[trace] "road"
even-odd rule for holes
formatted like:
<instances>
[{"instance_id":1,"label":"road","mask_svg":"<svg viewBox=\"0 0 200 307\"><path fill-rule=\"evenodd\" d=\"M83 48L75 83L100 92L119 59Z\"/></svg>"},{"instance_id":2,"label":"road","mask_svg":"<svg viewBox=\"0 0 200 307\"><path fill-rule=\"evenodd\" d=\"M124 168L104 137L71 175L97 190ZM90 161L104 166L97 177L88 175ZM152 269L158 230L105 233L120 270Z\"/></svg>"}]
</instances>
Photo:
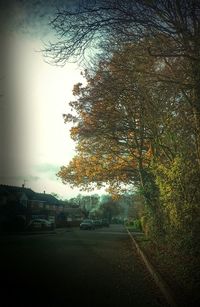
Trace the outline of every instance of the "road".
<instances>
[{"instance_id":1,"label":"road","mask_svg":"<svg viewBox=\"0 0 200 307\"><path fill-rule=\"evenodd\" d=\"M81 303L85 307L96 306L134 306L163 307L167 306L166 302L152 280L139 258L126 231L122 225L112 225L108 228L103 228L92 231L87 230L69 229L62 233L33 235L3 236L0 239L1 248L0 273L2 283L1 290L1 306L27 306L25 307L40 306L56 307L65 306L76 306Z\"/></svg>"}]
</instances>

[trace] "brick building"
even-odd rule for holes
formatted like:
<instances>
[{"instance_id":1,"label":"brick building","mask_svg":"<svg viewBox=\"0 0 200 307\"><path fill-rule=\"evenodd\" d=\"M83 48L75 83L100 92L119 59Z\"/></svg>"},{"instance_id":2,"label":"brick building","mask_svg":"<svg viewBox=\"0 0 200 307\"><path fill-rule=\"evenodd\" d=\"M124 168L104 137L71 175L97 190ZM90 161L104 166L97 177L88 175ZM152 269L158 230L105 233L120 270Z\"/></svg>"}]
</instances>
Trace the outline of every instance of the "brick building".
<instances>
[{"instance_id":1,"label":"brick building","mask_svg":"<svg viewBox=\"0 0 200 307\"><path fill-rule=\"evenodd\" d=\"M50 194L42 193L37 193L30 189L23 186L19 187L6 185L0 185L0 228L9 227L16 227L16 225L26 225L31 219L40 218L44 218L49 220L55 223L57 215L63 207L61 203L57 198Z\"/></svg>"}]
</instances>

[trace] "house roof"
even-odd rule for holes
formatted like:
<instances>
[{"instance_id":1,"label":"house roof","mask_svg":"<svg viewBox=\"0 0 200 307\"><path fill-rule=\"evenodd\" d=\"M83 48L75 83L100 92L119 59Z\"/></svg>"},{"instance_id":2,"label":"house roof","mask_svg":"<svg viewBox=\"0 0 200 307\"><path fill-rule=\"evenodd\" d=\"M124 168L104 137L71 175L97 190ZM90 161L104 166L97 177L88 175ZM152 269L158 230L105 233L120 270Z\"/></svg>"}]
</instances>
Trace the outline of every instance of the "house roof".
<instances>
[{"instance_id":1,"label":"house roof","mask_svg":"<svg viewBox=\"0 0 200 307\"><path fill-rule=\"evenodd\" d=\"M24 192L28 198L29 199L33 199L35 192L29 188L13 186L5 185L0 185L0 195L8 195L6 196L13 194L11 195L21 196Z\"/></svg>"},{"instance_id":2,"label":"house roof","mask_svg":"<svg viewBox=\"0 0 200 307\"><path fill-rule=\"evenodd\" d=\"M49 204L57 205L61 203L60 202L57 198L50 194L42 193L37 193L32 190L29 188L13 186L5 185L0 185L0 196L11 196L15 198L15 199L19 199L23 193L24 194L25 194L29 200L35 200L39 201L46 202Z\"/></svg>"},{"instance_id":3,"label":"house roof","mask_svg":"<svg viewBox=\"0 0 200 307\"><path fill-rule=\"evenodd\" d=\"M35 193L35 199L46 202L48 202L48 204L54 204L52 205L60 204L60 202L57 198L50 194L42 193Z\"/></svg>"}]
</instances>

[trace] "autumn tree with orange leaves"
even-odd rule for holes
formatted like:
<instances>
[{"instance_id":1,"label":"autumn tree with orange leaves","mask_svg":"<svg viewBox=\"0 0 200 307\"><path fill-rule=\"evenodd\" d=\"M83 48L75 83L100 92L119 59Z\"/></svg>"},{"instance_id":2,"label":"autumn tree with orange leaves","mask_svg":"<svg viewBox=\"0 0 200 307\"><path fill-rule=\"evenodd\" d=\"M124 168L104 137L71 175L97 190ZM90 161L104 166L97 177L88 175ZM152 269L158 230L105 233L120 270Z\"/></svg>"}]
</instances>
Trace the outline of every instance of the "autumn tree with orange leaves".
<instances>
[{"instance_id":1,"label":"autumn tree with orange leaves","mask_svg":"<svg viewBox=\"0 0 200 307\"><path fill-rule=\"evenodd\" d=\"M74 122L71 132L71 136L77 144L76 148L77 154L67 166L63 166L58 174L64 183L69 183L73 186L78 186L84 189L106 186L112 194L116 195L137 187L143 195L152 221L152 227L156 229L155 233L164 235L169 232L169 228L175 229L186 222L184 216L185 208L182 204L190 204L191 216L196 209L198 167L195 168L196 172L189 172L191 165L185 160L195 161L196 154L195 138L192 137L195 130L192 118L192 109L184 94L188 88L190 81L186 73L188 62L181 59L175 61L171 59L162 60L151 56L145 50L144 45L149 41L142 41L137 43L124 45L114 52L110 61L100 62L97 71L93 73L85 71L84 75L87 82L85 86L79 83L74 86L73 94L77 99L70 103L72 108L76 115L68 114L64 115L65 122ZM183 170L187 165L188 175L180 178ZM176 65L176 69L171 70L171 65ZM157 44L152 39L151 44ZM189 198L194 195L194 199Z\"/></svg>"},{"instance_id":2,"label":"autumn tree with orange leaves","mask_svg":"<svg viewBox=\"0 0 200 307\"><path fill-rule=\"evenodd\" d=\"M77 143L77 155L72 161L67 168L63 168L59 174L63 180L69 181L73 184L88 188L90 184L95 185L99 187L105 184L110 185L110 189L114 192L114 190L119 191L123 182L126 185L132 184L137 185L143 183L143 173L148 167L152 153L151 140L151 133L147 125L145 117L148 113L143 85L133 74L133 70L136 63L132 63L130 72L126 71L124 67L120 66L122 56L127 66L130 54L128 46L122 55L119 53L114 54L111 62L101 62L95 75L91 76L86 70L85 75L88 84L84 87L80 84L75 84L73 93L78 99L71 103L71 107L76 111L77 115L73 116L70 114L64 116L66 122L73 121L74 125L71 131L71 136Z\"/></svg>"},{"instance_id":3,"label":"autumn tree with orange leaves","mask_svg":"<svg viewBox=\"0 0 200 307\"><path fill-rule=\"evenodd\" d=\"M144 215L141 220L146 235L167 246L173 251L177 251L179 255L188 257L186 262L183 261L184 272L183 277L188 274L192 289L197 286L195 282L199 277L199 272L200 194L200 54L200 1L170 0L147 1L113 0L80 1L78 9L60 10L51 23L58 36L58 41L49 45L46 49L46 54L54 63L63 65L69 60L82 61L86 56L88 69L84 73L87 85L76 84L73 91L76 100L70 103L74 113L64 115L65 122L74 123L70 133L76 144L76 155L67 166L61 167L58 176L66 183L86 189L106 186L114 196L136 187L145 205ZM93 63L99 63L96 68ZM93 54L97 56L93 61Z\"/></svg>"},{"instance_id":4,"label":"autumn tree with orange leaves","mask_svg":"<svg viewBox=\"0 0 200 307\"><path fill-rule=\"evenodd\" d=\"M155 181L155 177L150 168L151 163L154 156L158 151L158 139L163 132L163 128L161 124L163 119L163 114L160 109L161 103L166 104L166 97L173 97L173 92L170 85L160 99L160 94L163 86L161 82L156 84L151 75L156 75L156 60L147 54L141 54L141 43L133 45L128 44L118 51L114 53L112 59L108 62L100 62L97 72L93 76L85 70L85 77L87 81L87 85L83 86L79 83L74 86L73 94L78 99L71 103L71 107L76 112L76 116L69 114L64 116L66 122L75 122L71 130L71 136L77 143L77 154L72 160L67 167L63 166L58 175L62 179L64 183L68 182L73 186L77 186L87 189L91 187L96 187L109 186L108 191L114 195L122 193L133 186L141 187L148 205L157 217L160 225L162 219L158 195L158 191ZM141 56L135 56L139 52Z\"/></svg>"},{"instance_id":5,"label":"autumn tree with orange leaves","mask_svg":"<svg viewBox=\"0 0 200 307\"><path fill-rule=\"evenodd\" d=\"M48 44L45 49L45 54L50 61L59 65L64 65L67 60L74 61L82 61L87 58L87 64L93 61L94 55L103 57L107 56L105 50L105 46L114 46L118 50L118 44L117 40L124 43L131 43L147 40L142 49L148 52L150 56L163 62L167 65L172 74L167 81L173 85L177 84L176 76L177 72L177 61L186 63L185 67L179 66L187 75L184 84L188 86L183 88L182 93L191 107L191 115L193 119L194 132L198 169L200 169L200 75L200 0L155 0L151 1L145 0L91 0L89 1L77 1L75 5L61 8L52 20L51 25L57 35L58 40ZM152 44L152 40L157 42ZM162 73L160 77L163 80Z\"/></svg>"}]
</instances>

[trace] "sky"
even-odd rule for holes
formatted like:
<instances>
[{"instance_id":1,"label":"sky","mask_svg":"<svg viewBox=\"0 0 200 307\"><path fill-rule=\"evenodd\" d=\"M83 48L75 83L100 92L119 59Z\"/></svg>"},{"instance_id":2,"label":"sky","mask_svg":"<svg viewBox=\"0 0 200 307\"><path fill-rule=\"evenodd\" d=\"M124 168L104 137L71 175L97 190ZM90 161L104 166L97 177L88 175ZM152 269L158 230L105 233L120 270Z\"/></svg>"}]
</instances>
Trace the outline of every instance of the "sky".
<instances>
[{"instance_id":1,"label":"sky","mask_svg":"<svg viewBox=\"0 0 200 307\"><path fill-rule=\"evenodd\" d=\"M63 114L70 112L69 102L74 99L72 92L73 85L79 82L84 82L81 75L83 68L74 63L69 63L62 67L54 66L47 63L41 51L49 40L53 39L54 35L48 23L56 11L56 7L61 7L63 2L69 6L75 1L47 1L30 1L16 0L14 1L6 1L4 5L1 4L1 43L4 47L1 57L2 63L0 82L2 96L0 98L0 143L1 147L0 154L0 184L20 186L25 183L25 186L38 192L55 193L64 199L73 197L83 192L78 189L71 189L68 185L64 185L56 175L62 165L66 165L75 154L75 144L70 137L70 125L64 124Z\"/></svg>"}]
</instances>

